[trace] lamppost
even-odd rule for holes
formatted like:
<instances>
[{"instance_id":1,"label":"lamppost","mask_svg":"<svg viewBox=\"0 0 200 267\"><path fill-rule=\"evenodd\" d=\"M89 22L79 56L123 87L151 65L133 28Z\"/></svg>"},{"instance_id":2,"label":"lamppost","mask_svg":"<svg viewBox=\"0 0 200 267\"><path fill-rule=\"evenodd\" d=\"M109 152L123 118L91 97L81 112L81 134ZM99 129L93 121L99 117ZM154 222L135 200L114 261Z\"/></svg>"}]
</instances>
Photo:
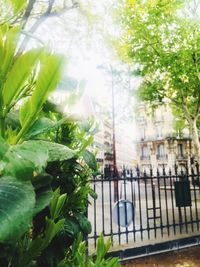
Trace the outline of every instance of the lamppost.
<instances>
[{"instance_id":1,"label":"lamppost","mask_svg":"<svg viewBox=\"0 0 200 267\"><path fill-rule=\"evenodd\" d=\"M112 78L111 91L112 89L112 119L113 137L113 169L114 187L114 201L117 201L118 199L118 188L117 173L116 156L116 145L115 128L115 105L114 88L114 84L113 69L111 65L110 66Z\"/></svg>"},{"instance_id":2,"label":"lamppost","mask_svg":"<svg viewBox=\"0 0 200 267\"><path fill-rule=\"evenodd\" d=\"M114 74L112 66L109 63L108 71L111 75L111 90L112 98L111 96L112 101L111 106L112 104L112 126L113 132L112 136L113 142L112 146L113 150L113 173L114 191L114 201L117 201L118 199L118 188L117 173L116 156L116 144L115 127L115 104L114 87L115 84L114 79ZM106 67L101 65L102 66L98 66L99 69L104 69L104 70L108 69Z\"/></svg>"}]
</instances>

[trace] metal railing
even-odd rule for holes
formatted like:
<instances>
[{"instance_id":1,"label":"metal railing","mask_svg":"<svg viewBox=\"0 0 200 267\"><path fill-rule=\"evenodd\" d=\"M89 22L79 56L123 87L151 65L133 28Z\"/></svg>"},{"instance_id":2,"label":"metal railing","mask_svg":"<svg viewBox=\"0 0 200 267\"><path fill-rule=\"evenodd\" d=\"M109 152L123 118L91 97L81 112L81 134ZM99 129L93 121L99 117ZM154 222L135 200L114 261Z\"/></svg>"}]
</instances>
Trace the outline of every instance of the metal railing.
<instances>
[{"instance_id":1,"label":"metal railing","mask_svg":"<svg viewBox=\"0 0 200 267\"><path fill-rule=\"evenodd\" d=\"M184 173L176 167L167 173L164 167L161 173L158 169L155 175L151 169L147 176L146 171L140 172L139 167L133 177L133 172L129 172L128 178L124 170L122 178L106 178L94 177L91 181L91 187L98 196L96 199L89 198L88 217L92 224L92 232L88 237L89 250L91 253L96 246L97 239L102 232L105 237L111 237L113 249L118 250L126 248L146 246L152 244L180 239L181 238L190 237L199 234L200 224L200 182L199 167L188 169ZM115 202L115 194L117 197Z\"/></svg>"}]
</instances>

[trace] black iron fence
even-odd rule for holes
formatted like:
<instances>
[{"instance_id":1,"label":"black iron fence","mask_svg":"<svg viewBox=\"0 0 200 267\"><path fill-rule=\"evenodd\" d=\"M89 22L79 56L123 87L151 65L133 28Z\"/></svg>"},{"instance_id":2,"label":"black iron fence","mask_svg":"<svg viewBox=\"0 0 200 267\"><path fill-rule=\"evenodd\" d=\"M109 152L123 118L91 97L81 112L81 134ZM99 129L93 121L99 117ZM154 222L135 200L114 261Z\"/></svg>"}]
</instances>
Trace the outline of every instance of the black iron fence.
<instances>
[{"instance_id":1,"label":"black iron fence","mask_svg":"<svg viewBox=\"0 0 200 267\"><path fill-rule=\"evenodd\" d=\"M139 247L189 237L195 236L199 234L200 222L200 182L199 167L179 169L176 165L173 170L167 170L163 167L162 171L157 170L155 174L151 168L148 173L137 168L134 176L133 171L128 172L124 170L122 177L112 178L96 177L91 180L91 186L98 196L98 199L90 199L91 204L88 209L88 216L92 224L93 231L88 238L89 250L92 251L96 246L96 241L101 232L105 237L111 237L113 249L119 251L123 248Z\"/></svg>"}]
</instances>

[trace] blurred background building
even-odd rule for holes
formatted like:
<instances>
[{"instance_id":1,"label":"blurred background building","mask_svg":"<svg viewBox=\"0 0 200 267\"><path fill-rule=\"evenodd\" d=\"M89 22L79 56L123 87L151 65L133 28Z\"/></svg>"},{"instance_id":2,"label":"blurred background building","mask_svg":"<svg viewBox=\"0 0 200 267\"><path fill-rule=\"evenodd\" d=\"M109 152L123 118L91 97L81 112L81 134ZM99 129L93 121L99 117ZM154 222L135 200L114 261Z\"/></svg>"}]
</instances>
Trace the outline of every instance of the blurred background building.
<instances>
[{"instance_id":1,"label":"blurred background building","mask_svg":"<svg viewBox=\"0 0 200 267\"><path fill-rule=\"evenodd\" d=\"M137 143L137 162L140 168L144 169L148 172L151 166L154 171L158 170L162 173L163 166L166 170L173 169L175 164L177 165L179 169L185 170L185 167L190 165L193 161L194 151L193 144L189 132L188 128L178 129L175 127L176 123L176 119L173 115L171 110L168 104L157 108L153 111L149 109L148 104L140 103L137 108L137 117L136 121L138 130Z\"/></svg>"}]
</instances>

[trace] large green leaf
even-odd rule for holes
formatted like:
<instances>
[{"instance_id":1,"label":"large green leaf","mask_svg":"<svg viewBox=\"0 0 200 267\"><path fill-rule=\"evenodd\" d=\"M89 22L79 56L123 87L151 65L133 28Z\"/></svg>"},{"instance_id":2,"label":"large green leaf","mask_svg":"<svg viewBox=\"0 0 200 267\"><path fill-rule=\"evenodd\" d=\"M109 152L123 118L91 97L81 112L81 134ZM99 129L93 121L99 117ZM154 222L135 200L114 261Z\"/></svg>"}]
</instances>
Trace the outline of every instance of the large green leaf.
<instances>
[{"instance_id":1,"label":"large green leaf","mask_svg":"<svg viewBox=\"0 0 200 267\"><path fill-rule=\"evenodd\" d=\"M85 150L83 153L83 157L86 163L91 169L96 170L97 170L97 162L95 157L93 153L88 150Z\"/></svg>"},{"instance_id":2,"label":"large green leaf","mask_svg":"<svg viewBox=\"0 0 200 267\"><path fill-rule=\"evenodd\" d=\"M40 118L42 119L38 119L28 131L25 136L24 139L30 139L36 136L41 134L48 133L50 131L55 129L60 126L64 123L66 122L66 118L64 118L56 122L54 122L51 120L47 118Z\"/></svg>"},{"instance_id":3,"label":"large green leaf","mask_svg":"<svg viewBox=\"0 0 200 267\"><path fill-rule=\"evenodd\" d=\"M22 182L12 177L2 177L0 180L0 242L9 242L17 240L28 228L32 221L33 210L35 205L35 194L32 186L30 182Z\"/></svg>"},{"instance_id":4,"label":"large green leaf","mask_svg":"<svg viewBox=\"0 0 200 267\"><path fill-rule=\"evenodd\" d=\"M37 142L33 141L27 141L22 144L18 145L12 146L8 149L2 160L4 164L4 168L3 173L5 174L14 176L20 179L26 180L31 178L33 175L33 171L40 172L41 172L46 165L48 158L48 153L47 149Z\"/></svg>"},{"instance_id":5,"label":"large green leaf","mask_svg":"<svg viewBox=\"0 0 200 267\"><path fill-rule=\"evenodd\" d=\"M35 113L36 112L41 109L42 106L47 97L51 91L55 89L61 77L61 69L63 62L63 57L56 55L47 55L43 61L42 64L38 77L36 84L36 87L30 100L31 108L31 112Z\"/></svg>"},{"instance_id":6,"label":"large green leaf","mask_svg":"<svg viewBox=\"0 0 200 267\"><path fill-rule=\"evenodd\" d=\"M4 41L5 39L3 46L3 57L1 60L0 71L1 69L0 75L2 80L4 81L7 78L5 77L7 73L9 68L13 62L15 53L17 40L18 40L21 28L21 26L16 26L9 29L6 34L4 32Z\"/></svg>"},{"instance_id":7,"label":"large green leaf","mask_svg":"<svg viewBox=\"0 0 200 267\"><path fill-rule=\"evenodd\" d=\"M0 160L1 160L9 148L9 146L1 136L0 137Z\"/></svg>"},{"instance_id":8,"label":"large green leaf","mask_svg":"<svg viewBox=\"0 0 200 267\"><path fill-rule=\"evenodd\" d=\"M16 143L17 142L26 134L28 130L33 124L35 122L44 102L45 102L50 92L56 88L58 82L59 82L61 75L61 67L63 63L63 57L56 55L47 55L42 57L44 58L41 61L41 67L37 78L36 85L34 91L32 95L25 104L25 109L22 104L22 108L23 112L20 112L20 119L22 124L22 128L18 135L16 139Z\"/></svg>"},{"instance_id":9,"label":"large green leaf","mask_svg":"<svg viewBox=\"0 0 200 267\"><path fill-rule=\"evenodd\" d=\"M59 144L46 141L38 140L30 140L18 145L12 146L8 149L2 160L4 165L3 174L15 176L19 179L25 179L23 180L31 179L34 171L38 172L38 173L42 172L48 162L59 161L67 160L72 158L76 155L77 151L71 149L64 145Z\"/></svg>"},{"instance_id":10,"label":"large green leaf","mask_svg":"<svg viewBox=\"0 0 200 267\"><path fill-rule=\"evenodd\" d=\"M23 125L24 125L26 121L27 121L29 116L29 112L28 112L30 108L30 100L28 99L27 98L25 102L24 100L24 102L21 106L19 112L19 116L20 124ZM30 128L29 126L28 131Z\"/></svg>"},{"instance_id":11,"label":"large green leaf","mask_svg":"<svg viewBox=\"0 0 200 267\"><path fill-rule=\"evenodd\" d=\"M64 145L56 143L45 141L37 140L39 141L33 141L36 142L43 147L48 150L48 156L49 154L48 161L50 162L57 161L61 161L70 159L77 155L77 151L75 150L73 150Z\"/></svg>"},{"instance_id":12,"label":"large green leaf","mask_svg":"<svg viewBox=\"0 0 200 267\"><path fill-rule=\"evenodd\" d=\"M7 76L6 82L5 82L3 90L3 100L5 105L8 106L10 105L12 101L15 101L21 92L21 89L24 84L27 80L28 77L30 76L33 69L35 65L38 61L43 51L43 49L33 49L29 51L28 51L23 54L18 56L13 65L10 71Z\"/></svg>"}]
</instances>

